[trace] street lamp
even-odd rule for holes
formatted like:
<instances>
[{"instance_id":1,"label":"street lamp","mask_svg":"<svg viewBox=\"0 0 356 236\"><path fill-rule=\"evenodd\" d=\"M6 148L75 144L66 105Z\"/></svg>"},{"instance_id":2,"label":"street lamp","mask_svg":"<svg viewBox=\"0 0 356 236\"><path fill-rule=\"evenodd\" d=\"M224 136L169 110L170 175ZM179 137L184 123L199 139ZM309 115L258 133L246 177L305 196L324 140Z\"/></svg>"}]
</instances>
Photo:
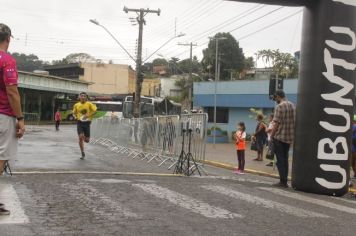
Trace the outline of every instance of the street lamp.
<instances>
[{"instance_id":1,"label":"street lamp","mask_svg":"<svg viewBox=\"0 0 356 236\"><path fill-rule=\"evenodd\" d=\"M219 40L223 40L228 39L225 37L212 37L214 38L209 38L216 41L216 45L215 64L215 71L214 90L214 130L213 141L213 145L215 148L216 138L216 116L217 110L217 80L219 80L220 72L220 64L218 67L218 48Z\"/></svg>"},{"instance_id":2,"label":"street lamp","mask_svg":"<svg viewBox=\"0 0 356 236\"><path fill-rule=\"evenodd\" d=\"M136 61L133 56L130 55L130 54L122 45L113 35L105 26L101 25L98 21L94 19L92 19L88 20L92 23L101 27L113 38L116 42L127 54L136 64Z\"/></svg>"},{"instance_id":3,"label":"street lamp","mask_svg":"<svg viewBox=\"0 0 356 236\"><path fill-rule=\"evenodd\" d=\"M177 35L176 35L173 37L169 39L156 50L145 59L144 62L145 62L157 52L163 47L169 43L171 41L176 38L182 37L186 35L185 33L181 33Z\"/></svg>"}]
</instances>

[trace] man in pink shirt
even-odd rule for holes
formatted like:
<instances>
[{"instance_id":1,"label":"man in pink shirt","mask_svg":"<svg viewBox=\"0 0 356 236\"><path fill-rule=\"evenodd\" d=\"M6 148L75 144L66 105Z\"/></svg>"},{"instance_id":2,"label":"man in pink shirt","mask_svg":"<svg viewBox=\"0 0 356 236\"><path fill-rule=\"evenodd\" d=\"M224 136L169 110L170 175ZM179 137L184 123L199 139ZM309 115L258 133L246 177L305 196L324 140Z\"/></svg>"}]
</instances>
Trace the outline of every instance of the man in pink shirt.
<instances>
[{"instance_id":1,"label":"man in pink shirt","mask_svg":"<svg viewBox=\"0 0 356 236\"><path fill-rule=\"evenodd\" d=\"M61 114L59 110L58 108L55 114L55 125L56 131L59 131L59 127L61 120Z\"/></svg>"},{"instance_id":2,"label":"man in pink shirt","mask_svg":"<svg viewBox=\"0 0 356 236\"><path fill-rule=\"evenodd\" d=\"M8 48L12 37L10 28L7 25L0 23L0 128L0 176L9 166L8 161L16 158L18 138L21 138L24 134L25 130L24 119L21 108L20 97L17 86L18 82L18 76L15 59L11 55L7 53ZM0 203L0 215L8 215L11 213L4 208L4 204Z\"/></svg>"}]
</instances>

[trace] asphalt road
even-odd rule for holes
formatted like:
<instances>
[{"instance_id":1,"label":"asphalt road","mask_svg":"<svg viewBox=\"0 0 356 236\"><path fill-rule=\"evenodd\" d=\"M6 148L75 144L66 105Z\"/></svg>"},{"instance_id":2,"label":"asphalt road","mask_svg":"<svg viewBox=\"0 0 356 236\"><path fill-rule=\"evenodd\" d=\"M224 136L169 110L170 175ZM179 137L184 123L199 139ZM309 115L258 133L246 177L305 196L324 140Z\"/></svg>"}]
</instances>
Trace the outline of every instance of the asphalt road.
<instances>
[{"instance_id":1,"label":"asphalt road","mask_svg":"<svg viewBox=\"0 0 356 236\"><path fill-rule=\"evenodd\" d=\"M157 167L158 161L149 162L115 153L99 145L88 145L86 161L79 160L80 154L76 143L75 126L65 126L58 132L53 131L51 127L42 128L40 132L29 133L21 142L19 160L15 162L14 169L23 173L8 177L0 178L0 202L4 202L13 213L9 216L0 216L0 235L149 235L355 235L356 199L348 195L343 198L338 198L309 194L271 187L276 179L250 175L236 176L228 171L207 167L208 176L182 177L168 176L173 170L167 170L167 165ZM69 174L74 171L80 172L83 174ZM54 171L60 171L64 174L55 174ZM33 171L43 171L34 175ZM102 174L93 174L99 170Z\"/></svg>"}]
</instances>

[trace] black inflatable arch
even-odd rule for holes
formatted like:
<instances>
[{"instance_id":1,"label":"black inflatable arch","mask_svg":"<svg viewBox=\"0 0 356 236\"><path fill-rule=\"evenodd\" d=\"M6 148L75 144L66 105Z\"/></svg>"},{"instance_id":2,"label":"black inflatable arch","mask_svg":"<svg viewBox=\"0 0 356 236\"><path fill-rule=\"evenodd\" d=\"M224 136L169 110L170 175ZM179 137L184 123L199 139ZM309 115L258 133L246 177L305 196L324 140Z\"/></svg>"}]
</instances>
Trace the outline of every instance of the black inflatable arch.
<instances>
[{"instance_id":1,"label":"black inflatable arch","mask_svg":"<svg viewBox=\"0 0 356 236\"><path fill-rule=\"evenodd\" d=\"M352 123L354 100L354 83L356 64L356 0L231 0L243 2L257 2L265 4L272 4L290 6L304 6L304 11L301 55L300 76L298 90L298 94L295 141L294 146L292 180L292 186L298 190L320 194L341 196L348 192L348 186L350 167Z\"/></svg>"}]
</instances>

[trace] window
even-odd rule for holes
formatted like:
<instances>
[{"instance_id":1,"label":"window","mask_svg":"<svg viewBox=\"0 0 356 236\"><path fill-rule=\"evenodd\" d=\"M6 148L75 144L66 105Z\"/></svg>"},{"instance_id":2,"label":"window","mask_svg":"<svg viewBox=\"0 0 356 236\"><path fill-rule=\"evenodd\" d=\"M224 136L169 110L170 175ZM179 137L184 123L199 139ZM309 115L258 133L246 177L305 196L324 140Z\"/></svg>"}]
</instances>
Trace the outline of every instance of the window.
<instances>
[{"instance_id":1,"label":"window","mask_svg":"<svg viewBox=\"0 0 356 236\"><path fill-rule=\"evenodd\" d=\"M230 109L226 108L217 107L216 110L216 123L228 123L229 121L229 110ZM209 123L213 123L214 121L214 108L212 107L208 107L207 109L208 117L208 121Z\"/></svg>"}]
</instances>

